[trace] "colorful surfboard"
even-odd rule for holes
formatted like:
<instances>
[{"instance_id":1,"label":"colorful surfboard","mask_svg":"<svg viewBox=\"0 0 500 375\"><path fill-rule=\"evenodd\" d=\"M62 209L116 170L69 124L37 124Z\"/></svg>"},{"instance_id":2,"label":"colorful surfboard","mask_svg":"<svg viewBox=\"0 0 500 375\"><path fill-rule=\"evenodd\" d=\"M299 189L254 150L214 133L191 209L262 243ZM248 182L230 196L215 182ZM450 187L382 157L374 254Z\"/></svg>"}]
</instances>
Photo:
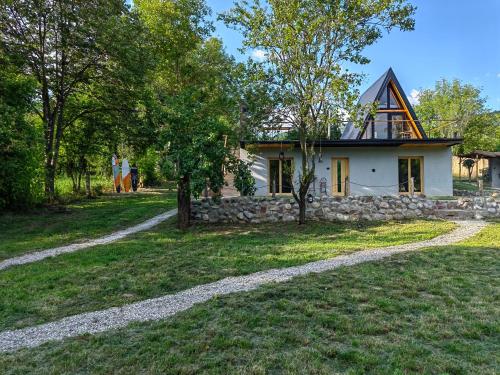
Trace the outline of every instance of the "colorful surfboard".
<instances>
[{"instance_id":1,"label":"colorful surfboard","mask_svg":"<svg viewBox=\"0 0 500 375\"><path fill-rule=\"evenodd\" d=\"M114 185L116 192L120 193L121 189L121 177L119 161L115 154L112 157L112 163L113 177Z\"/></svg>"},{"instance_id":2,"label":"colorful surfboard","mask_svg":"<svg viewBox=\"0 0 500 375\"><path fill-rule=\"evenodd\" d=\"M123 188L124 187L125 192L129 192L131 188L131 176L129 163L127 159L123 159L122 164Z\"/></svg>"}]
</instances>

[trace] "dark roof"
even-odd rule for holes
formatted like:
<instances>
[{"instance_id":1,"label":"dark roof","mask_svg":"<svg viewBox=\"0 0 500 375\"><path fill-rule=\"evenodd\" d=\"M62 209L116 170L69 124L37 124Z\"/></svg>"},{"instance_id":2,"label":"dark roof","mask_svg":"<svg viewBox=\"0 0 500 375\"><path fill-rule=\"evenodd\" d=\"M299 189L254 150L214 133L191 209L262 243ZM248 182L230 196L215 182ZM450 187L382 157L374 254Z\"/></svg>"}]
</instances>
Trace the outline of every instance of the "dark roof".
<instances>
[{"instance_id":1,"label":"dark roof","mask_svg":"<svg viewBox=\"0 0 500 375\"><path fill-rule=\"evenodd\" d=\"M474 151L470 153L465 155L461 155L462 157L477 158L495 158L499 157L500 159L500 152L496 152L479 150L474 150Z\"/></svg>"},{"instance_id":2,"label":"dark roof","mask_svg":"<svg viewBox=\"0 0 500 375\"><path fill-rule=\"evenodd\" d=\"M447 147L463 143L463 139L459 138L433 138L431 139L351 139L329 140L321 140L321 147L396 147L408 145L416 146L423 145L445 146ZM296 147L300 147L300 141L296 140L264 140L260 141L240 141L240 147L244 148L248 145L290 145ZM315 141L318 146L320 141Z\"/></svg>"},{"instance_id":3,"label":"dark roof","mask_svg":"<svg viewBox=\"0 0 500 375\"><path fill-rule=\"evenodd\" d=\"M389 82L392 81L402 98L406 106L420 133L425 140L427 136L419 121L413 108L397 79L391 67L386 72L373 83L360 97L358 103L362 105L368 105L380 99ZM357 139L360 134L360 130L349 121L340 139ZM366 121L369 114L368 111L362 114L363 122Z\"/></svg>"}]
</instances>

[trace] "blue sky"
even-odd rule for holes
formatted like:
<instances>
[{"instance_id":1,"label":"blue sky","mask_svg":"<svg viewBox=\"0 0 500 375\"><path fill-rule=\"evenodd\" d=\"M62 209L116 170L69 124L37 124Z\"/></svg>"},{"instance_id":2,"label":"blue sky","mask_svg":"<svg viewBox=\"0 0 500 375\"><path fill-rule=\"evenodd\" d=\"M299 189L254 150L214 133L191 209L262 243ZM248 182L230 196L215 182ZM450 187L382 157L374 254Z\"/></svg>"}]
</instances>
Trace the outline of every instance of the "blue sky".
<instances>
[{"instance_id":1,"label":"blue sky","mask_svg":"<svg viewBox=\"0 0 500 375\"><path fill-rule=\"evenodd\" d=\"M394 31L366 50L366 54L371 60L371 64L360 66L357 70L366 74L367 78L360 88L361 92L391 66L395 72L403 88L408 96L423 88L433 87L435 81L441 78L456 78L482 88L484 96L488 96L487 105L490 109L500 110L500 0L414 0L410 1L417 6L415 31L409 32ZM239 60L247 60L237 50L241 46L242 38L236 31L226 28L224 24L216 22L216 36L222 39L226 47L227 52L232 54ZM214 12L213 17L218 13L230 9L232 0L206 0Z\"/></svg>"}]
</instances>

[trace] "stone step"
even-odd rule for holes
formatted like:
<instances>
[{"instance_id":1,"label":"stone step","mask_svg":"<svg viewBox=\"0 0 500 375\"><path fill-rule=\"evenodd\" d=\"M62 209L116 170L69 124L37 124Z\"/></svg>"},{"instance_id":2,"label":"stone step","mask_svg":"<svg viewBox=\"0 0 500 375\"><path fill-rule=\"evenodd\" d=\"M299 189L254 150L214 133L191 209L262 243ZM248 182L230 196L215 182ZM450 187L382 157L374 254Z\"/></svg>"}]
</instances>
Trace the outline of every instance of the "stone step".
<instances>
[{"instance_id":1,"label":"stone step","mask_svg":"<svg viewBox=\"0 0 500 375\"><path fill-rule=\"evenodd\" d=\"M472 219L476 217L476 213L480 214L479 215L483 216L481 212L479 211L468 210L454 209L439 209L435 211L435 215L440 218L453 218L468 219Z\"/></svg>"}]
</instances>

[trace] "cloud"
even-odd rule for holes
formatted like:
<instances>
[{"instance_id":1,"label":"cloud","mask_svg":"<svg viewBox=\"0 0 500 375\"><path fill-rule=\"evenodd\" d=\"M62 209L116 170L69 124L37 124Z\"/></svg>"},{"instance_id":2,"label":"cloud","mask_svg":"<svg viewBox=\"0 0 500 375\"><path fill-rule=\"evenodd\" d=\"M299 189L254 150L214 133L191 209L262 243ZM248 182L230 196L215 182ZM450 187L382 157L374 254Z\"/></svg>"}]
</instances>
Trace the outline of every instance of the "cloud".
<instances>
[{"instance_id":1,"label":"cloud","mask_svg":"<svg viewBox=\"0 0 500 375\"><path fill-rule=\"evenodd\" d=\"M252 57L253 58L259 61L262 61L266 59L266 53L264 50L258 49L254 49L256 50L253 50L251 55Z\"/></svg>"},{"instance_id":2,"label":"cloud","mask_svg":"<svg viewBox=\"0 0 500 375\"><path fill-rule=\"evenodd\" d=\"M496 77L497 75L497 78L500 78L500 73L497 73Z\"/></svg>"},{"instance_id":3,"label":"cloud","mask_svg":"<svg viewBox=\"0 0 500 375\"><path fill-rule=\"evenodd\" d=\"M416 90L417 89L412 89L412 90L409 97L408 98L409 101L412 105L416 105L420 103L419 102L420 91Z\"/></svg>"}]
</instances>

